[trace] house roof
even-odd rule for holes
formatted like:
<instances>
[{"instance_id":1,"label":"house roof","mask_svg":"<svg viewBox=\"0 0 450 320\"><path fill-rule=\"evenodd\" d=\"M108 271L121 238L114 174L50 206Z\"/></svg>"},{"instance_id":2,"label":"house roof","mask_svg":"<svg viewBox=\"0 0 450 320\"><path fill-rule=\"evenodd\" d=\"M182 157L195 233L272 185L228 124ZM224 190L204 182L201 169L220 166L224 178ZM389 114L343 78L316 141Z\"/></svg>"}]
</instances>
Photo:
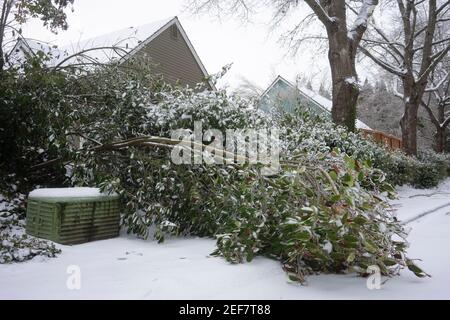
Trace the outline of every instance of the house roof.
<instances>
[{"instance_id":1,"label":"house roof","mask_svg":"<svg viewBox=\"0 0 450 320\"><path fill-rule=\"evenodd\" d=\"M177 16L169 18L136 27L130 27L100 36L59 47L53 46L47 43L30 39L18 40L24 43L19 47L28 54L34 53L40 50L46 53L51 53L51 61L47 62L51 66L67 65L80 62L106 63L115 60L121 63L126 61L170 27L176 25L182 37L186 43L200 69L206 79L209 75L206 69L188 37ZM215 89L214 84L210 82L211 87ZM79 53L83 53L83 56L77 55ZM17 44L14 49L17 49Z\"/></svg>"},{"instance_id":2,"label":"house roof","mask_svg":"<svg viewBox=\"0 0 450 320\"><path fill-rule=\"evenodd\" d=\"M90 58L91 57L100 63L106 63L112 60L126 60L140 49L143 43L147 44L174 23L177 17L154 22L144 25L136 27L130 27L106 34L64 46L59 48L59 50L66 53L65 57L84 51L94 49L87 54ZM111 50L112 47L118 48L118 50ZM95 48L106 48L99 50Z\"/></svg>"},{"instance_id":3,"label":"house roof","mask_svg":"<svg viewBox=\"0 0 450 320\"><path fill-rule=\"evenodd\" d=\"M306 98L311 101L317 106L327 112L331 114L332 106L332 101L326 98L315 92L304 87L299 87L293 84L289 81L279 75L266 90L261 96L262 97L269 93L274 86L279 82L281 82L285 84L289 87L293 89L297 89L301 95L302 95ZM361 121L357 119L356 122L356 128L361 129L371 130L371 128Z\"/></svg>"}]
</instances>

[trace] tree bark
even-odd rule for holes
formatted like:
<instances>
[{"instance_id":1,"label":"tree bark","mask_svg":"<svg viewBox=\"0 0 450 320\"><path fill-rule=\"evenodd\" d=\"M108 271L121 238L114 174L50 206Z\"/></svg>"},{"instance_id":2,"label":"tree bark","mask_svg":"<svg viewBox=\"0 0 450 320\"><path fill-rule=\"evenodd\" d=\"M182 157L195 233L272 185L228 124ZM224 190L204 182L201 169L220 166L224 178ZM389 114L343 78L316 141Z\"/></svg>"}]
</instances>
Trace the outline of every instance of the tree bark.
<instances>
[{"instance_id":1,"label":"tree bark","mask_svg":"<svg viewBox=\"0 0 450 320\"><path fill-rule=\"evenodd\" d=\"M417 135L418 113L419 108L421 105L427 82L417 84L413 74L409 73L403 80L404 96L404 113L400 122L402 132L403 151L409 155L417 155Z\"/></svg>"},{"instance_id":2,"label":"tree bark","mask_svg":"<svg viewBox=\"0 0 450 320\"><path fill-rule=\"evenodd\" d=\"M446 150L446 130L447 124L445 114L446 108L446 103L444 102L438 104L438 115L437 119L440 125L436 125L435 144L436 142L435 149L438 154L439 153L444 153Z\"/></svg>"},{"instance_id":3,"label":"tree bark","mask_svg":"<svg viewBox=\"0 0 450 320\"><path fill-rule=\"evenodd\" d=\"M419 103L412 101L408 101L409 96L405 104L405 110L400 122L402 133L402 138L403 150L409 155L417 155L417 133L418 113Z\"/></svg>"},{"instance_id":4,"label":"tree bark","mask_svg":"<svg viewBox=\"0 0 450 320\"><path fill-rule=\"evenodd\" d=\"M445 152L446 142L446 132L445 128L438 128L435 135L436 146L435 144L435 149L437 153L443 153Z\"/></svg>"},{"instance_id":5,"label":"tree bark","mask_svg":"<svg viewBox=\"0 0 450 320\"><path fill-rule=\"evenodd\" d=\"M439 102L437 108L438 110L437 115L434 114L432 109L430 106L432 100L430 98L427 102L423 100L422 105L429 115L431 122L435 125L436 132L434 136L435 140L434 143L435 151L438 153L442 153L446 151L446 129L450 122L450 118L447 119L445 113L447 105L445 101Z\"/></svg>"},{"instance_id":6,"label":"tree bark","mask_svg":"<svg viewBox=\"0 0 450 320\"><path fill-rule=\"evenodd\" d=\"M356 53L362 38L367 28L368 21L372 15L375 8L378 4L378 0L366 0L362 1L361 7L353 26L349 29L347 17L347 12L348 8L345 0L323 0L319 1L315 0L305 0L325 27L327 31L329 49L328 53L332 77L332 89L333 95L332 118L335 123L346 127L351 131L355 131L356 117L356 106L360 91L357 83L358 79L356 69Z\"/></svg>"},{"instance_id":7,"label":"tree bark","mask_svg":"<svg viewBox=\"0 0 450 320\"><path fill-rule=\"evenodd\" d=\"M349 46L347 44L348 42L343 43L339 40L339 36L331 36L329 43L329 59L331 68L332 82L332 99L333 103L332 114L333 121L338 124L346 127L351 131L355 131L356 112L357 102L360 91L357 85L357 76L353 59L352 59Z\"/></svg>"},{"instance_id":8,"label":"tree bark","mask_svg":"<svg viewBox=\"0 0 450 320\"><path fill-rule=\"evenodd\" d=\"M375 41L384 45L384 49L380 53L375 50L371 52L367 49L362 47L362 52L382 68L402 79L404 92L402 96L404 103L404 114L400 122L402 129L403 146L406 153L412 155L417 155L417 113L422 101L431 74L450 51L450 43L444 39L435 39L437 24L447 21L447 15L450 2L441 2L438 9L437 0L421 1L411 1L397 0L399 12L402 20L403 42L403 50L398 50L398 40L389 39L381 29L375 26L374 31L380 36ZM420 15L419 4L428 3L428 10L425 14L426 19L418 24ZM381 44L377 48L383 48Z\"/></svg>"},{"instance_id":9,"label":"tree bark","mask_svg":"<svg viewBox=\"0 0 450 320\"><path fill-rule=\"evenodd\" d=\"M5 36L6 29L8 22L8 18L11 12L12 6L14 5L14 1L10 0L4 0L1 6L0 25L0 74L2 73L5 63L3 47Z\"/></svg>"},{"instance_id":10,"label":"tree bark","mask_svg":"<svg viewBox=\"0 0 450 320\"><path fill-rule=\"evenodd\" d=\"M2 73L4 66L5 62L4 64L3 50L0 50L0 74Z\"/></svg>"},{"instance_id":11,"label":"tree bark","mask_svg":"<svg viewBox=\"0 0 450 320\"><path fill-rule=\"evenodd\" d=\"M335 19L327 28L329 47L328 59L330 63L332 79L333 104L332 113L332 118L335 123L346 127L350 131L355 131L356 113L356 106L359 95L359 89L357 85L357 77L355 61L356 51L354 44L355 40L350 38L347 26L346 9L345 1L333 1L330 5L328 14Z\"/></svg>"},{"instance_id":12,"label":"tree bark","mask_svg":"<svg viewBox=\"0 0 450 320\"><path fill-rule=\"evenodd\" d=\"M417 8L413 2L408 2L405 8L403 1L398 1L399 9L401 13L404 26L405 39L405 47L404 60L406 68L408 71L406 75L403 79L405 102L405 111L401 120L403 147L404 151L409 155L417 155L417 128L418 110L423 98L433 63L433 43L436 27L437 16L436 11L436 0L430 0L428 4L429 8L428 17L422 55L418 80L417 81L414 72L414 40L416 24Z\"/></svg>"}]
</instances>

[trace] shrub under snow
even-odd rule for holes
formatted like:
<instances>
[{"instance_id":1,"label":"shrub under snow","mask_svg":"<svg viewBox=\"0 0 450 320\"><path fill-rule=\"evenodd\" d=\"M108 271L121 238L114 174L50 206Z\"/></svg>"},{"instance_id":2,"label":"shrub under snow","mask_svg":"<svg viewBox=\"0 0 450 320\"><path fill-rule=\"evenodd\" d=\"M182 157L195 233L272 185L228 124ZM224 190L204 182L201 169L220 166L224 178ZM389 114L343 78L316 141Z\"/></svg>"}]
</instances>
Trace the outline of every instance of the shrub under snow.
<instances>
[{"instance_id":1,"label":"shrub under snow","mask_svg":"<svg viewBox=\"0 0 450 320\"><path fill-rule=\"evenodd\" d=\"M408 156L400 151L390 152L383 146L364 138L358 134L349 132L345 129L337 126L325 118L317 117L312 117L307 114L300 114L296 116L290 115L285 115L281 120L282 126L285 128L289 143L289 148L300 149L306 152L329 152L334 148L338 148L343 152L352 157L361 161L368 161L375 168L382 170L386 175L387 181L393 185L400 185L409 184L418 188L427 188L434 187L446 178L450 173L450 155L438 154L431 151L424 153L420 153L417 158Z\"/></svg>"},{"instance_id":2,"label":"shrub under snow","mask_svg":"<svg viewBox=\"0 0 450 320\"><path fill-rule=\"evenodd\" d=\"M39 99L33 101L33 91L26 91L27 102L38 101L38 106L47 121L33 121L27 130L44 135L43 139L33 139L34 144L25 139L26 148L32 147L44 162L56 155L60 161L51 162L61 169L63 164L70 165L70 183L79 186L97 186L120 193L124 206L123 225L131 232L144 237L149 236L149 228L155 226L155 237L162 242L167 235L190 234L217 238L217 253L232 262L251 261L256 254L277 258L292 279L304 281L306 275L317 272L357 272L364 276L369 265L377 265L385 275L396 275L401 268L408 268L419 276L427 275L406 257L407 244L403 228L390 213L384 200L393 191L381 169L391 172L401 172L389 166L398 159L383 149L326 121L308 116L269 118L251 109L246 101L223 92L198 92L186 89L169 89L142 71L131 72L112 65L95 71L83 71L83 77L59 76L39 86ZM192 129L195 120L203 121L203 129L218 129L279 128L280 132L281 162L281 172L272 176L262 176L258 165L174 165L169 157L172 146L163 140L147 142L149 136L169 137L172 129ZM7 102L11 109L16 100L22 101L19 90ZM38 245L30 243L30 253L34 254ZM54 103L46 104L46 95L50 94ZM50 247L42 252L57 253ZM402 182L410 182L408 172ZM8 241L13 238L9 230L6 235ZM18 242L16 249L26 248ZM43 74L40 70L37 77L42 80Z\"/></svg>"},{"instance_id":3,"label":"shrub under snow","mask_svg":"<svg viewBox=\"0 0 450 320\"><path fill-rule=\"evenodd\" d=\"M192 235L216 237L218 246L215 253L232 262L251 261L256 254L279 259L292 280L304 281L307 274L318 272L356 272L365 276L368 266L377 265L386 276L396 275L401 268L408 268L418 276L427 275L406 256L407 243L404 229L391 214L384 199L392 194L393 189L386 181L383 171L372 167L370 159L357 156L359 136L351 136L341 129L321 119L295 118L270 119L248 108L248 104L237 97L230 97L224 91L196 93L192 90L177 90L156 95L153 101L133 101L145 88L130 83L130 92L122 95L127 97L127 104L120 107L122 114L113 109L89 110L91 119L95 119L95 126L86 125L81 129L89 135L83 148L73 160L73 181L79 184L97 183L103 188L115 191L121 195L125 206L123 221L129 232L145 237L149 236L149 227L156 226L154 236L161 242L166 235ZM136 137L161 136L170 138L170 129L192 129L195 120L203 120L203 129L269 128L278 127L281 131L280 141L282 166L279 174L267 177L260 174L260 166L238 165L174 165L170 159L170 145L162 143L140 143L139 139L122 136L124 127ZM385 150L367 141L366 146L388 155ZM123 140L120 148L115 148L113 142ZM108 133L102 134L103 127L108 127ZM110 122L112 116L119 125ZM94 116L99 111L102 116Z\"/></svg>"},{"instance_id":4,"label":"shrub under snow","mask_svg":"<svg viewBox=\"0 0 450 320\"><path fill-rule=\"evenodd\" d=\"M24 204L25 196L19 193L13 197L6 197L0 193L0 264L14 262L21 262L32 259L36 256L54 257L61 252L53 243L30 236L25 233Z\"/></svg>"}]
</instances>

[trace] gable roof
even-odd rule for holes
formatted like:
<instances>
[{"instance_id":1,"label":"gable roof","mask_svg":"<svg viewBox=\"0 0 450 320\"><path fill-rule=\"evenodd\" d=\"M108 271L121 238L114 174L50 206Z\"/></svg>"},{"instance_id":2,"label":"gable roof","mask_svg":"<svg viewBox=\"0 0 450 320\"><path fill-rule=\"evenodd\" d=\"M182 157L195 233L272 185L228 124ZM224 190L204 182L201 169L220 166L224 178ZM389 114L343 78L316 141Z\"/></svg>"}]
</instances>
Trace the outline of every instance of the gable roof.
<instances>
[{"instance_id":1,"label":"gable roof","mask_svg":"<svg viewBox=\"0 0 450 320\"><path fill-rule=\"evenodd\" d=\"M6 55L7 61L11 64L15 64L21 61L22 58L31 57L29 56L35 55L38 51L42 51L46 54L52 53L56 48L56 47L44 42L42 42L35 40L19 37L15 44L12 48Z\"/></svg>"},{"instance_id":2,"label":"gable roof","mask_svg":"<svg viewBox=\"0 0 450 320\"><path fill-rule=\"evenodd\" d=\"M177 16L140 26L127 28L75 43L57 48L47 43L29 39L20 39L25 45L21 43L20 48L27 54L31 54L40 51L51 54L51 59L47 64L51 66L66 65L76 62L89 61L95 63L107 63L113 60L123 63L130 59L143 48L154 40L162 33L172 26L176 26L181 36L186 43L190 51L202 73L205 78L210 77L206 69L187 35ZM208 81L212 89L216 89L212 82ZM83 52L82 57L75 54ZM16 43L15 50L19 48Z\"/></svg>"},{"instance_id":3,"label":"gable roof","mask_svg":"<svg viewBox=\"0 0 450 320\"><path fill-rule=\"evenodd\" d=\"M112 60L127 60L141 48L142 43L148 43L173 24L176 18L177 17L154 22L144 25L136 27L130 27L92 38L58 48L60 51L64 52L66 57L83 51L90 50L88 56L94 59L100 63L106 63ZM118 48L118 50L111 50L112 47ZM100 50L95 48L105 48Z\"/></svg>"},{"instance_id":4,"label":"gable roof","mask_svg":"<svg viewBox=\"0 0 450 320\"><path fill-rule=\"evenodd\" d=\"M294 90L295 86L294 85L284 78L282 76L278 75L277 77L270 85L261 95L261 97L263 97L269 93L275 85L279 82L286 84L287 86L293 88Z\"/></svg>"},{"instance_id":5,"label":"gable roof","mask_svg":"<svg viewBox=\"0 0 450 320\"><path fill-rule=\"evenodd\" d=\"M275 85L280 82L293 89L298 91L300 95L312 102L314 105L328 113L331 113L332 107L332 101L316 93L315 92L304 87L298 87L279 75L272 83L264 92L261 96L262 99L265 96L273 89ZM361 121L356 118L356 128L361 129L371 130L371 128Z\"/></svg>"}]
</instances>

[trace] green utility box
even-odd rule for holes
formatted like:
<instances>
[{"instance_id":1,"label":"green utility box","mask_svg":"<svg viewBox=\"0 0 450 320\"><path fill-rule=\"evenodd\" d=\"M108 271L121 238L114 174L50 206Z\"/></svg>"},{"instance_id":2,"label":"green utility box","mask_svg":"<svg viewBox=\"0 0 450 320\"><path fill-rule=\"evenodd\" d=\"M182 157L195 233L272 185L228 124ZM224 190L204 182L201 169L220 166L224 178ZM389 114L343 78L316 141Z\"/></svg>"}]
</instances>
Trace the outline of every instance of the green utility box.
<instances>
[{"instance_id":1,"label":"green utility box","mask_svg":"<svg viewBox=\"0 0 450 320\"><path fill-rule=\"evenodd\" d=\"M116 237L119 235L120 223L119 196L115 194L113 195L102 194L96 188L68 188L64 189L38 189L29 194L27 209L27 218L26 231L29 235L50 240L65 245L79 244L88 242Z\"/></svg>"}]
</instances>

